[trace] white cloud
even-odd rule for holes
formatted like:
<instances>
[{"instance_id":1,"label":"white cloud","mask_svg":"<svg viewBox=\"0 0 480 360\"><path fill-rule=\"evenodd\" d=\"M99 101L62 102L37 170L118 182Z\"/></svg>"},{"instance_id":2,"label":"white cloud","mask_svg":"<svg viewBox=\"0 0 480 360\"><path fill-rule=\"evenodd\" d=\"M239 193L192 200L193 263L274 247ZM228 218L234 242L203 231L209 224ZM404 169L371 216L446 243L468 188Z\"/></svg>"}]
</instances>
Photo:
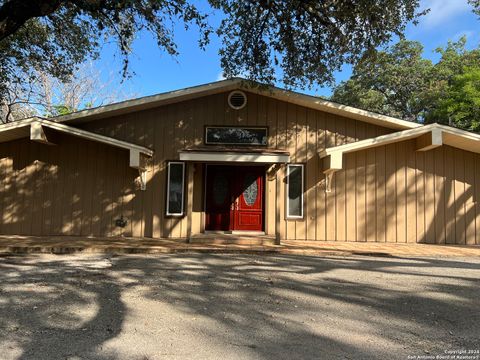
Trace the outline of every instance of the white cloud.
<instances>
[{"instance_id":1,"label":"white cloud","mask_svg":"<svg viewBox=\"0 0 480 360\"><path fill-rule=\"evenodd\" d=\"M429 8L430 10L427 15L422 17L419 24L428 27L433 27L441 25L441 24L449 21L453 18L463 13L471 11L471 6L469 5L467 0L423 0L420 9L424 9Z\"/></svg>"},{"instance_id":2,"label":"white cloud","mask_svg":"<svg viewBox=\"0 0 480 360\"><path fill-rule=\"evenodd\" d=\"M216 81L219 81L227 79L225 78L222 70L217 76Z\"/></svg>"}]
</instances>

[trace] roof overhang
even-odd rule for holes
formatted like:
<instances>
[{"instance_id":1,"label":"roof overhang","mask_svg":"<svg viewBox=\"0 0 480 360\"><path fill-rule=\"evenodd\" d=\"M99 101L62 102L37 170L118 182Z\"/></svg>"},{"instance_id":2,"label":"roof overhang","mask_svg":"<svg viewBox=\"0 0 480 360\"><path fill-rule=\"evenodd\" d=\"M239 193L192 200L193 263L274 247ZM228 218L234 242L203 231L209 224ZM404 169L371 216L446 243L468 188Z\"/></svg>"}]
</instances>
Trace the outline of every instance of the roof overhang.
<instances>
[{"instance_id":1,"label":"roof overhang","mask_svg":"<svg viewBox=\"0 0 480 360\"><path fill-rule=\"evenodd\" d=\"M81 123L108 117L121 115L179 102L200 97L238 89L314 109L392 129L399 130L421 127L421 124L403 120L331 102L318 97L291 91L250 81L240 78L234 78L183 89L135 99L85 110L54 118L55 122L70 123Z\"/></svg>"},{"instance_id":2,"label":"roof overhang","mask_svg":"<svg viewBox=\"0 0 480 360\"><path fill-rule=\"evenodd\" d=\"M145 147L123 141L70 126L41 118L34 117L27 119L5 124L0 127L0 142L5 142L23 138L30 138L30 140L51 145L55 145L55 140L50 138L46 130L49 129L84 139L93 141L119 148L124 149L129 151L129 166L140 170L144 170L146 166L146 158L153 157L153 151Z\"/></svg>"},{"instance_id":3,"label":"roof overhang","mask_svg":"<svg viewBox=\"0 0 480 360\"><path fill-rule=\"evenodd\" d=\"M416 151L427 151L443 145L448 145L457 148L477 153L480 153L480 135L443 125L437 124L430 124L418 128L401 131L390 134L325 149L318 153L323 160L323 165L324 173L329 173L334 172L343 168L343 155L349 153L368 149L389 144L412 139L416 139Z\"/></svg>"},{"instance_id":4,"label":"roof overhang","mask_svg":"<svg viewBox=\"0 0 480 360\"><path fill-rule=\"evenodd\" d=\"M183 161L211 163L256 163L267 164L288 163L290 159L289 153L285 151L276 151L244 149L244 150L239 149L225 150L214 149L210 150L199 150L185 149L180 151L179 152L179 160Z\"/></svg>"}]
</instances>

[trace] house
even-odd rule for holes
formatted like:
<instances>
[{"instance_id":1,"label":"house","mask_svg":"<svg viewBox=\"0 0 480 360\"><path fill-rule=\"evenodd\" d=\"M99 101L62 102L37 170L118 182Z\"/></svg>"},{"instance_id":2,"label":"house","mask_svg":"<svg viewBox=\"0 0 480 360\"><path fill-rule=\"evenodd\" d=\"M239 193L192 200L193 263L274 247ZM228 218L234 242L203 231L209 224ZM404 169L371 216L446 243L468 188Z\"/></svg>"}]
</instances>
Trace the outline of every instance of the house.
<instances>
[{"instance_id":1,"label":"house","mask_svg":"<svg viewBox=\"0 0 480 360\"><path fill-rule=\"evenodd\" d=\"M318 98L273 87L259 86L241 79L230 79L209 84L104 106L50 119L32 118L0 125L0 233L5 235L174 238L187 239L209 232L264 234L276 239L379 242L458 244L480 244L480 135L437 124L422 125L329 102Z\"/></svg>"}]
</instances>

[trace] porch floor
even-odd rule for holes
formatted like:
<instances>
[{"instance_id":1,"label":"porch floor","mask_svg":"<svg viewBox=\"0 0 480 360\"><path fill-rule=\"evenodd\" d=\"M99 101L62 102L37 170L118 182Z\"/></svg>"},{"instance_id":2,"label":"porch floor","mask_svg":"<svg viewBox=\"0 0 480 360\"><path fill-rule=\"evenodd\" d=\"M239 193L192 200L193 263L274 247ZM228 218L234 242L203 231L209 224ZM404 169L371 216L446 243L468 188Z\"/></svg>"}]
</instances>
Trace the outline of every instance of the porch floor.
<instances>
[{"instance_id":1,"label":"porch floor","mask_svg":"<svg viewBox=\"0 0 480 360\"><path fill-rule=\"evenodd\" d=\"M405 257L424 256L454 256L461 257L480 256L480 246L416 244L349 242L335 242L284 240L278 245L265 242L260 244L248 243L236 243L217 241L193 243L188 243L185 239L181 240L153 239L145 238L96 238L65 236L47 237L13 236L0 236L0 253L55 253L59 254L79 252L90 253L165 253L188 252L234 252L259 253L297 254L317 256L336 255L361 255Z\"/></svg>"}]
</instances>

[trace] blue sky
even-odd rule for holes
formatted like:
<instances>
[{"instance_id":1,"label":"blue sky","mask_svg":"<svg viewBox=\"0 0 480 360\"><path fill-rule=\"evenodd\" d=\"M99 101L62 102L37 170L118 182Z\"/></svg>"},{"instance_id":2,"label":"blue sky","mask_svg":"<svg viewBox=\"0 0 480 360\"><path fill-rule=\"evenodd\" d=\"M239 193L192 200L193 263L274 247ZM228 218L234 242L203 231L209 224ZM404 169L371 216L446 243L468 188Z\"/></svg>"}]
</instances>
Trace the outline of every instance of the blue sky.
<instances>
[{"instance_id":1,"label":"blue sky","mask_svg":"<svg viewBox=\"0 0 480 360\"><path fill-rule=\"evenodd\" d=\"M181 30L176 33L176 40L180 55L174 58L160 51L152 37L147 33L140 33L134 45L134 51L130 58L131 70L134 74L132 78L116 85L126 97L138 97L206 83L220 79L222 74L218 54L220 42L217 38L213 37L211 43L204 52L197 47L198 33L193 29L188 32ZM434 53L435 49L446 44L450 40L456 40L463 35L467 36L467 46L471 48L478 47L480 43L480 21L472 11L471 7L466 0L422 0L422 8L431 8L430 13L423 17L417 26L409 25L406 32L407 39L419 41L424 44L425 50L424 56L434 61L438 61L438 55ZM115 84L120 77L119 72L121 65L120 59L114 46L109 44L103 48L100 60L95 64L105 77L115 77ZM331 92L331 88L320 88L311 90L300 89L296 90L314 95L328 96ZM350 66L345 66L341 72L336 73L336 81L347 79L350 75Z\"/></svg>"}]
</instances>

